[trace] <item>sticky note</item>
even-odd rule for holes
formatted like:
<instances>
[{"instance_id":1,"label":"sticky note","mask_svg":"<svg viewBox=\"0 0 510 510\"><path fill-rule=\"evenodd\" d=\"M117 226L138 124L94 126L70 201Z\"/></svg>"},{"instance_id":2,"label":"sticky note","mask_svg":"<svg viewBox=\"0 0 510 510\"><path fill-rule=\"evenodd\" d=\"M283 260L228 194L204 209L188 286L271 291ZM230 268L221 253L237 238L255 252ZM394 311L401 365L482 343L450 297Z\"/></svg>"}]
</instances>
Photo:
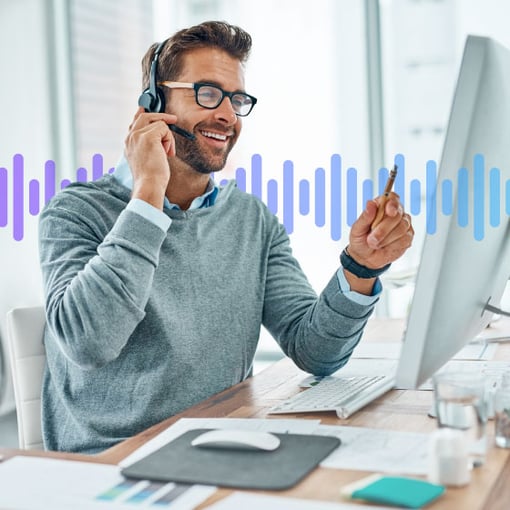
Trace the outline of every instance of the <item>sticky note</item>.
<instances>
[{"instance_id":1,"label":"sticky note","mask_svg":"<svg viewBox=\"0 0 510 510\"><path fill-rule=\"evenodd\" d=\"M433 484L423 480L401 477L374 475L344 487L341 491L342 494L352 499L357 499L377 503L397 506L409 508L420 508L435 500L445 492L445 487L440 485Z\"/></svg>"}]
</instances>

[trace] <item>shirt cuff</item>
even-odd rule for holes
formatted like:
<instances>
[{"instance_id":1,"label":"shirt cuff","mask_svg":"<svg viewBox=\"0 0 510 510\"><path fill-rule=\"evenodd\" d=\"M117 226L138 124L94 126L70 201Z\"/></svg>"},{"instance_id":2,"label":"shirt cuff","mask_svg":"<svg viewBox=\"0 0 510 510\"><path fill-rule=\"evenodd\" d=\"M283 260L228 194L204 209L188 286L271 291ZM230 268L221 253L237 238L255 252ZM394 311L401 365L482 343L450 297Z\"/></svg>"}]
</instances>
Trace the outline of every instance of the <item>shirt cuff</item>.
<instances>
[{"instance_id":1,"label":"shirt cuff","mask_svg":"<svg viewBox=\"0 0 510 510\"><path fill-rule=\"evenodd\" d=\"M171 218L158 209L154 207L150 204L140 199L136 198L131 200L125 208L140 215L158 227L165 232L167 232L172 222Z\"/></svg>"},{"instance_id":2,"label":"shirt cuff","mask_svg":"<svg viewBox=\"0 0 510 510\"><path fill-rule=\"evenodd\" d=\"M372 295L368 296L351 290L350 286L346 278L341 266L337 272L337 277L339 284L340 288L340 292L346 296L350 300L364 306L370 306L374 304L379 298L382 291L382 285L378 277L373 285Z\"/></svg>"}]
</instances>

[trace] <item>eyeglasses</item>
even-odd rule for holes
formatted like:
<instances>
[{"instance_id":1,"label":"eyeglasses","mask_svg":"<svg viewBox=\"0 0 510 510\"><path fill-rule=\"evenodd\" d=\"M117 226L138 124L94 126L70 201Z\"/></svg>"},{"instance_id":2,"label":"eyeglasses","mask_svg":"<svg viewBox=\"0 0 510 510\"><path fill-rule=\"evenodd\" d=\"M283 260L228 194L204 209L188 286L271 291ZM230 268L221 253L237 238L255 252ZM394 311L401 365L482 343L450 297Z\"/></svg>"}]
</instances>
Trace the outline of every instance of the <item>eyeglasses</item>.
<instances>
[{"instance_id":1,"label":"eyeglasses","mask_svg":"<svg viewBox=\"0 0 510 510\"><path fill-rule=\"evenodd\" d=\"M180 88L185 88L194 89L196 103L200 106L209 109L215 109L220 105L225 97L229 97L234 111L238 116L245 117L250 113L257 101L255 97L242 92L228 92L215 85L207 83L195 83L168 81L164 81L157 84L171 89Z\"/></svg>"}]
</instances>

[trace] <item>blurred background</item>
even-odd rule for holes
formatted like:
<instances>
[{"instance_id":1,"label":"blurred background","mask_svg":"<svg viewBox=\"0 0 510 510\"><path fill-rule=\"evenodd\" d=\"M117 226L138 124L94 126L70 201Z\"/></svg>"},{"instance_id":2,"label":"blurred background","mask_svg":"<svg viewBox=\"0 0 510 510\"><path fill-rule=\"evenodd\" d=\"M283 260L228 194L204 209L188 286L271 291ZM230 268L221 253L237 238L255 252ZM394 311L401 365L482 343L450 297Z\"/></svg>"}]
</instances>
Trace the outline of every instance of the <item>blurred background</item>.
<instances>
[{"instance_id":1,"label":"blurred background","mask_svg":"<svg viewBox=\"0 0 510 510\"><path fill-rule=\"evenodd\" d=\"M317 167L329 172L331 155L340 154L343 168L356 168L359 179L376 179L379 168L391 166L396 154L405 155L406 179L423 179L427 160L439 161L457 73L467 33L489 36L510 48L510 4L504 0L379 0L189 0L0 0L0 164L11 176L14 154L23 155L26 182L33 178L43 182L45 161L55 160L58 178L75 180L77 167L91 168L93 154L102 154L105 170L114 166L122 153L124 137L136 109L141 87L141 59L151 42L162 41L178 29L211 19L224 20L245 28L253 37L253 51L246 69L246 91L259 99L253 112L243 123L243 134L220 178L234 178L236 167L246 168L249 176L252 155L261 155L263 182L273 179L281 183L284 161L293 161L296 180L312 180ZM37 214L26 214L23 240L14 241L10 224L0 226L0 445L16 446L16 420L9 368L5 353L5 314L10 308L43 303L37 247ZM296 211L291 239L294 252L318 293L338 267L338 255L348 239L348 223L344 214L341 240L332 240L328 223ZM425 221L422 213L413 217L416 233L414 246L391 270L375 314L384 317L406 317L413 291L412 275L419 262ZM255 372L282 356L274 341L263 330L255 367ZM326 211L332 206L326 192ZM356 209L362 210L361 195ZM279 204L283 196L279 185Z\"/></svg>"}]
</instances>

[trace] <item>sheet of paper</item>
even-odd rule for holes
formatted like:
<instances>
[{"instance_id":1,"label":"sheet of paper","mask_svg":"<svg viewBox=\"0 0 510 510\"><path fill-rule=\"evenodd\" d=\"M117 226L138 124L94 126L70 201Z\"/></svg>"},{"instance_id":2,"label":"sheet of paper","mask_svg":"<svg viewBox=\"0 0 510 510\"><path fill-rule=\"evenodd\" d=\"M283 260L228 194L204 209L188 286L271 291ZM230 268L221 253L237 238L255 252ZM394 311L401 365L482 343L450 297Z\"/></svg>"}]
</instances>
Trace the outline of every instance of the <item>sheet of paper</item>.
<instances>
[{"instance_id":1,"label":"sheet of paper","mask_svg":"<svg viewBox=\"0 0 510 510\"><path fill-rule=\"evenodd\" d=\"M326 467L339 469L372 471L384 473L411 475L427 475L427 461L429 434L406 432L360 427L320 425L316 430L316 434L335 436L340 438L342 442L340 446L329 455L320 465Z\"/></svg>"},{"instance_id":2,"label":"sheet of paper","mask_svg":"<svg viewBox=\"0 0 510 510\"><path fill-rule=\"evenodd\" d=\"M398 366L398 360L387 358L351 358L347 364L339 370L330 376L323 377L310 375L305 377L300 381L299 386L303 388L307 388L312 386L324 379L353 375L396 374ZM494 361L491 359L487 360L483 357L480 359L452 359L440 370L463 371L468 371L475 374L482 373L486 378L488 384L493 385L495 381L498 381L504 371L510 370L510 362L506 361ZM429 391L433 390L432 380L428 378L418 389L420 390ZM498 346L492 344L487 346L487 352L490 359L493 355L492 350ZM402 389L397 386L396 389Z\"/></svg>"},{"instance_id":3,"label":"sheet of paper","mask_svg":"<svg viewBox=\"0 0 510 510\"><path fill-rule=\"evenodd\" d=\"M372 359L399 359L402 343L400 342L362 342L355 348L351 359L365 358ZM498 347L497 344L489 344L482 342L478 342L469 344L463 347L452 359L457 360L489 360L493 359Z\"/></svg>"},{"instance_id":4,"label":"sheet of paper","mask_svg":"<svg viewBox=\"0 0 510 510\"><path fill-rule=\"evenodd\" d=\"M270 496L247 493L235 493L208 507L208 510L237 510L241 509L246 510L345 510L359 510L366 507L361 507L357 504L327 502L316 500L304 500L292 498L275 496ZM386 510L390 507L375 506L371 505L369 510Z\"/></svg>"},{"instance_id":5,"label":"sheet of paper","mask_svg":"<svg viewBox=\"0 0 510 510\"><path fill-rule=\"evenodd\" d=\"M157 506L162 509L167 508L174 510L186 510L194 508L208 498L217 489L211 486L191 485L129 480L120 475L120 470L118 466L46 458L17 456L0 464L0 508L31 510L93 510L97 509L108 510L133 510Z\"/></svg>"},{"instance_id":6,"label":"sheet of paper","mask_svg":"<svg viewBox=\"0 0 510 510\"><path fill-rule=\"evenodd\" d=\"M130 465L162 447L177 437L190 430L202 428L221 429L231 429L254 430L279 433L285 433L308 434L312 433L319 424L321 420L293 419L254 419L220 418L183 418L149 441L120 462L119 465L123 467Z\"/></svg>"}]
</instances>

